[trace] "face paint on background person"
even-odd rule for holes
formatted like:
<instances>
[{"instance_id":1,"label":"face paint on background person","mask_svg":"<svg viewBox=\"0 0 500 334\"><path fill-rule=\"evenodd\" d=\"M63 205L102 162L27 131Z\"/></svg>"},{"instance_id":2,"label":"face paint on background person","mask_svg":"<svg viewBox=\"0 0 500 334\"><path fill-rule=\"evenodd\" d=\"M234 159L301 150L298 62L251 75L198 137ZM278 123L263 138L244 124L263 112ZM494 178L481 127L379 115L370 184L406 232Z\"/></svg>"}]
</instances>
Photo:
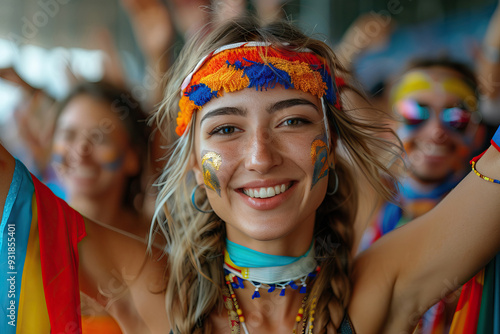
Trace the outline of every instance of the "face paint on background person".
<instances>
[{"instance_id":1,"label":"face paint on background person","mask_svg":"<svg viewBox=\"0 0 500 334\"><path fill-rule=\"evenodd\" d=\"M328 175L328 146L326 143L326 134L322 134L314 139L311 145L311 160L314 167L312 182L311 188L322 178Z\"/></svg>"},{"instance_id":2,"label":"face paint on background person","mask_svg":"<svg viewBox=\"0 0 500 334\"><path fill-rule=\"evenodd\" d=\"M112 148L108 148L103 150L103 152L100 152L98 157L100 161L101 166L105 169L109 171L116 171L121 168L123 164L125 159L125 153Z\"/></svg>"},{"instance_id":3,"label":"face paint on background person","mask_svg":"<svg viewBox=\"0 0 500 334\"><path fill-rule=\"evenodd\" d=\"M463 79L452 76L444 79L442 77L434 78L430 75L422 70L415 70L404 75L400 82L393 88L391 102L393 105L402 100L422 91L429 91L433 90L448 93L458 97L469 111L473 113L477 111L477 99L475 93L472 88L463 81ZM403 125L396 131L403 142L416 130L412 126ZM459 136L466 144L470 144L470 139L466 136Z\"/></svg>"},{"instance_id":4,"label":"face paint on background person","mask_svg":"<svg viewBox=\"0 0 500 334\"><path fill-rule=\"evenodd\" d=\"M222 161L220 154L210 151L202 151L202 163L204 183L206 187L216 192L221 197L221 192L220 183L216 173L219 169L221 165Z\"/></svg>"}]
</instances>

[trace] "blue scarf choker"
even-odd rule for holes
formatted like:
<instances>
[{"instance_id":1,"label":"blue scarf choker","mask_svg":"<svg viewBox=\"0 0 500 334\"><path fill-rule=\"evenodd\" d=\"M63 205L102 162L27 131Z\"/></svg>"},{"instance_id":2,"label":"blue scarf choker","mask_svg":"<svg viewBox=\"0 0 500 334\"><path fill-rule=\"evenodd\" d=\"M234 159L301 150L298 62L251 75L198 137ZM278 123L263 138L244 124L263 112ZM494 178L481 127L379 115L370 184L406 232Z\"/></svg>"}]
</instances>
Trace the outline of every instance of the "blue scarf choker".
<instances>
[{"instance_id":1,"label":"blue scarf choker","mask_svg":"<svg viewBox=\"0 0 500 334\"><path fill-rule=\"evenodd\" d=\"M297 257L281 256L262 253L237 244L226 239L226 249L224 255L224 266L226 283L231 285L235 289L244 287L243 280L248 281L256 288L252 298L259 298L260 294L259 289L264 288L270 293L277 289L281 289L280 295L284 296L286 287L290 287L293 289L300 289L300 293L306 293L307 289L307 284L306 282L309 277L315 277L318 270L313 244L304 255Z\"/></svg>"}]
</instances>

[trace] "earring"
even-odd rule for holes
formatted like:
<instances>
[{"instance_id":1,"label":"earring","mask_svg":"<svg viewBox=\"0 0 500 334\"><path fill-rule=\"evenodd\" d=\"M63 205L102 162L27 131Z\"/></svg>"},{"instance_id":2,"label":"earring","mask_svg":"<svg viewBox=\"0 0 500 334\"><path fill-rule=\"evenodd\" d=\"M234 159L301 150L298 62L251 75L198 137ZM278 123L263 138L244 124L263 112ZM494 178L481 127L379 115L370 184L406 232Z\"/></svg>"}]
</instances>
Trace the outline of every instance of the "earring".
<instances>
[{"instance_id":1,"label":"earring","mask_svg":"<svg viewBox=\"0 0 500 334\"><path fill-rule=\"evenodd\" d=\"M327 195L332 196L337 192L339 183L338 176L336 172L335 168L330 169L330 171L333 172L333 173L335 177L335 186L333 190L334 191L328 192L327 191Z\"/></svg>"},{"instance_id":2,"label":"earring","mask_svg":"<svg viewBox=\"0 0 500 334\"><path fill-rule=\"evenodd\" d=\"M213 208L212 210L203 210L199 208L196 204L195 197L196 190L201 186L201 184L197 184L194 188L191 194L191 201L194 208L198 211L202 213L212 213L214 212Z\"/></svg>"}]
</instances>

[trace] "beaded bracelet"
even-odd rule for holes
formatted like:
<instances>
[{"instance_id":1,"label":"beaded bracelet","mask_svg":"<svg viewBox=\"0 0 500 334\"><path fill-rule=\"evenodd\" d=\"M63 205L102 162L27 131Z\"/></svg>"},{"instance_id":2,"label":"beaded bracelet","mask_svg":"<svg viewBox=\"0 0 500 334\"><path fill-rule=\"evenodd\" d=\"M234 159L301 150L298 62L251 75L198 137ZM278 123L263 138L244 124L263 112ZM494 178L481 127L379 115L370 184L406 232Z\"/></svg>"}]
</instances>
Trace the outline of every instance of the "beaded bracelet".
<instances>
[{"instance_id":1,"label":"beaded bracelet","mask_svg":"<svg viewBox=\"0 0 500 334\"><path fill-rule=\"evenodd\" d=\"M494 183L500 184L500 180L490 178L482 174L475 169L475 165L477 160L474 160L474 159L470 161L472 169L473 172L478 176L484 180L487 181Z\"/></svg>"},{"instance_id":2,"label":"beaded bracelet","mask_svg":"<svg viewBox=\"0 0 500 334\"><path fill-rule=\"evenodd\" d=\"M494 183L500 184L500 180L490 178L482 174L475 169L475 165L479 159L483 156L486 151L473 158L470 162L472 169L473 172L478 176L484 180L487 181ZM490 142L500 153L500 127L499 127L492 138Z\"/></svg>"}]
</instances>

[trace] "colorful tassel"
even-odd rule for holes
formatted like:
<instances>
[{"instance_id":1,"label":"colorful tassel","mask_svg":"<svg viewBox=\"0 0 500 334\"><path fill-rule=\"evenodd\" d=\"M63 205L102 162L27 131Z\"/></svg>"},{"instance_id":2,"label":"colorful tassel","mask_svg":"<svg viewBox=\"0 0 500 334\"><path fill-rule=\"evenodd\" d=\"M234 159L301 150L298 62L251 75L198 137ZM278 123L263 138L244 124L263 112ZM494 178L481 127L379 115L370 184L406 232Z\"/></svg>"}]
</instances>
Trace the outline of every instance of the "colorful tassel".
<instances>
[{"instance_id":1,"label":"colorful tassel","mask_svg":"<svg viewBox=\"0 0 500 334\"><path fill-rule=\"evenodd\" d=\"M252 299L256 298L260 298L260 294L258 289L257 287L252 296Z\"/></svg>"}]
</instances>

